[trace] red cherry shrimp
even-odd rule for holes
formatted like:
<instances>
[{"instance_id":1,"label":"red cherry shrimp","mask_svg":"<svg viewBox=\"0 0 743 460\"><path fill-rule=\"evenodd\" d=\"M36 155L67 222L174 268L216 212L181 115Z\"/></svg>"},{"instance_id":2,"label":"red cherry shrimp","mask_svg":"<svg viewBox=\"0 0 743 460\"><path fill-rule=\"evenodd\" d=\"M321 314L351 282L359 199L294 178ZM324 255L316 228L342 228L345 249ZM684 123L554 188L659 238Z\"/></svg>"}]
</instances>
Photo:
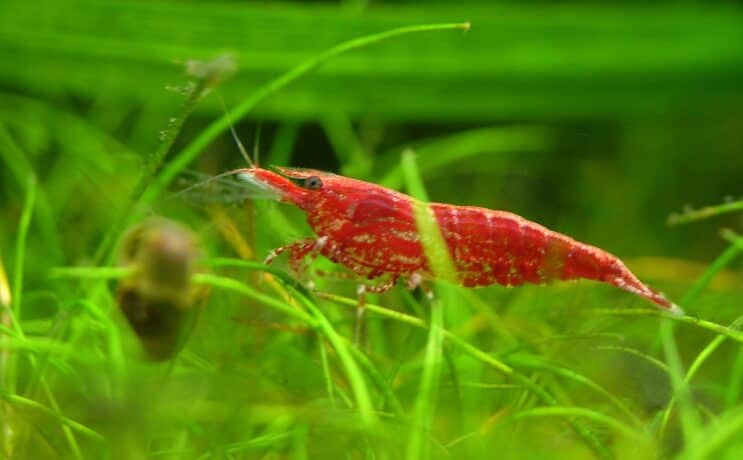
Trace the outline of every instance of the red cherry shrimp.
<instances>
[{"instance_id":1,"label":"red cherry shrimp","mask_svg":"<svg viewBox=\"0 0 743 460\"><path fill-rule=\"evenodd\" d=\"M278 167L274 171L252 166L234 171L239 177L266 193L273 194L279 201L293 205L306 213L308 223L316 235L273 250L266 261L270 263L277 255L288 251L292 269L301 270L302 258L319 254L346 267L361 278L374 279L387 275L387 282L368 288L374 292L383 292L393 287L398 279L405 279L411 288L434 277L422 245L413 210L415 199L405 194L368 182L316 170ZM436 203L429 203L454 265L460 284L467 287L492 285L517 286L527 283L541 284L556 280L587 279L609 284L649 300L660 308L679 314L682 310L661 294L641 282L619 258L599 248L580 242L509 212L476 207Z\"/></svg>"}]
</instances>

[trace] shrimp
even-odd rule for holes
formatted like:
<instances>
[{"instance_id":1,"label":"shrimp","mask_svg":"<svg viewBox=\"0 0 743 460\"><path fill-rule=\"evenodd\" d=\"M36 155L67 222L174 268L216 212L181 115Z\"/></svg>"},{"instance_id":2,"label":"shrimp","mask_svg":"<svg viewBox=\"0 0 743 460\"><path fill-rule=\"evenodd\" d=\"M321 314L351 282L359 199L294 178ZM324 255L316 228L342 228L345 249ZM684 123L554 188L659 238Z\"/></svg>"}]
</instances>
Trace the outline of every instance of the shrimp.
<instances>
[{"instance_id":1,"label":"shrimp","mask_svg":"<svg viewBox=\"0 0 743 460\"><path fill-rule=\"evenodd\" d=\"M386 282L364 288L377 293L388 291L402 278L412 288L435 277L424 250L414 213L415 199L405 194L368 182L316 170L280 167L272 171L252 165L232 172L257 189L279 201L293 205L306 213L308 223L316 235L276 249L268 255L267 264L282 252L288 252L290 265L296 271L301 271L303 259L321 254L336 263L343 265L361 278L374 279L386 276ZM467 288L492 285L517 286L527 283L542 284L557 280L588 279L611 285L637 295L674 314L682 314L681 309L661 294L641 282L619 258L599 248L580 242L509 212L476 207L436 203L428 203L429 208L439 227L454 266L459 283Z\"/></svg>"}]
</instances>

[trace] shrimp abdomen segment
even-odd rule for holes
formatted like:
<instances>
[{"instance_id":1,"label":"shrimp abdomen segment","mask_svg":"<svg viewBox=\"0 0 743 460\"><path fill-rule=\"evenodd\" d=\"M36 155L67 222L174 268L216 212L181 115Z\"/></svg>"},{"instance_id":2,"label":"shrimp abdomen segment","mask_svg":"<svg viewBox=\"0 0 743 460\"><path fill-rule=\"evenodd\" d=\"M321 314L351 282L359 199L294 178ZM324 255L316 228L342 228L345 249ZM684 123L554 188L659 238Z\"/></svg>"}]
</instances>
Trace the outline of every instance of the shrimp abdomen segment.
<instances>
[{"instance_id":1,"label":"shrimp abdomen segment","mask_svg":"<svg viewBox=\"0 0 743 460\"><path fill-rule=\"evenodd\" d=\"M480 208L434 204L433 208L462 284L466 286L484 286L495 283L508 286L516 286L526 283L540 284L555 280L588 279L610 284L646 298L663 307L670 308L672 304L661 295L640 282L617 257L598 248L580 242L511 213Z\"/></svg>"},{"instance_id":2,"label":"shrimp abdomen segment","mask_svg":"<svg viewBox=\"0 0 743 460\"><path fill-rule=\"evenodd\" d=\"M549 231L514 214L474 207L434 204L433 208L462 284L466 286L484 286L496 283L508 286L517 286L526 282L533 283L541 283L545 281L545 273L542 268L548 243Z\"/></svg>"},{"instance_id":3,"label":"shrimp abdomen segment","mask_svg":"<svg viewBox=\"0 0 743 460\"><path fill-rule=\"evenodd\" d=\"M641 282L626 266L619 258L599 248L571 240L564 264L561 279L566 280L580 278L589 279L607 283L645 298L662 307L680 313L680 309L658 292ZM562 238L568 238L558 234Z\"/></svg>"}]
</instances>

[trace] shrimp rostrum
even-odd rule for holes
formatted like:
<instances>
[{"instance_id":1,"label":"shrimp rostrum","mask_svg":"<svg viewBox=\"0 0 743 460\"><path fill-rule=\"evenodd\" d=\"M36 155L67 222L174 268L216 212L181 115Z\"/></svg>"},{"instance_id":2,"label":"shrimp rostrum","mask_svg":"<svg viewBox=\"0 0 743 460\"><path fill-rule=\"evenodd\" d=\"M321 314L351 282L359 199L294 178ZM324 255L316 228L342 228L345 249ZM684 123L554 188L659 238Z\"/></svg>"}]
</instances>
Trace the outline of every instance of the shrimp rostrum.
<instances>
[{"instance_id":1,"label":"shrimp rostrum","mask_svg":"<svg viewBox=\"0 0 743 460\"><path fill-rule=\"evenodd\" d=\"M391 288L399 278L412 287L435 277L425 254L414 213L415 199L402 193L371 183L321 171L291 168L275 168L275 172L257 166L233 171L243 179L282 202L296 206L306 213L309 225L317 235L274 250L266 261L270 262L278 254L288 251L290 266L299 271L305 256L320 254L346 267L360 277L373 279L385 276L387 281L377 287L377 293ZM541 284L556 280L587 279L609 284L644 298L661 308L680 314L680 309L661 294L641 282L619 258L599 248L580 242L509 212L469 206L428 203L449 252L460 284L467 287L487 286L495 283L506 286L517 286L527 283Z\"/></svg>"}]
</instances>

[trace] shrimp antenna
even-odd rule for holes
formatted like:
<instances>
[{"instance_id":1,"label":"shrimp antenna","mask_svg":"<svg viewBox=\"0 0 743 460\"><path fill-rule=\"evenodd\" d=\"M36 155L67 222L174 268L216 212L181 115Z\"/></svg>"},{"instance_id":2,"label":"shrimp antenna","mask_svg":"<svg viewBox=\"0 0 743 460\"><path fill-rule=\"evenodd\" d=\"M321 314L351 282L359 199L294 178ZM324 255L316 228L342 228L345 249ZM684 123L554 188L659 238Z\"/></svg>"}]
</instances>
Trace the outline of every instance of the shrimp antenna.
<instances>
[{"instance_id":1,"label":"shrimp antenna","mask_svg":"<svg viewBox=\"0 0 743 460\"><path fill-rule=\"evenodd\" d=\"M208 201L206 202L216 202L220 201L230 203L239 201L241 202L247 199L265 199L278 200L280 197L277 191L271 187L253 177L249 168L241 168L228 171L222 173L197 182L175 193L172 197L184 197L188 200L188 194L193 190L207 185L220 179L231 176L235 176L245 186L238 189L243 193L224 193L226 200ZM229 188L232 190L239 190L232 187Z\"/></svg>"},{"instance_id":2,"label":"shrimp antenna","mask_svg":"<svg viewBox=\"0 0 743 460\"><path fill-rule=\"evenodd\" d=\"M246 169L236 169L234 170L227 171L217 175L209 177L206 179L195 183L177 192L176 192L175 196L184 195L192 190L210 183L217 180L228 176L237 175L243 173Z\"/></svg>"},{"instance_id":3,"label":"shrimp antenna","mask_svg":"<svg viewBox=\"0 0 743 460\"><path fill-rule=\"evenodd\" d=\"M259 165L260 141L261 134L262 130L262 122L259 121L257 126L254 144L253 148L254 156L254 165L257 166Z\"/></svg>"},{"instance_id":4,"label":"shrimp antenna","mask_svg":"<svg viewBox=\"0 0 743 460\"><path fill-rule=\"evenodd\" d=\"M231 118L230 112L228 111L225 103L219 92L215 91L216 95L219 100L227 118L232 136L237 145L240 152L243 157L251 168L256 167L256 163L253 162L250 157L244 146L238 137Z\"/></svg>"}]
</instances>

